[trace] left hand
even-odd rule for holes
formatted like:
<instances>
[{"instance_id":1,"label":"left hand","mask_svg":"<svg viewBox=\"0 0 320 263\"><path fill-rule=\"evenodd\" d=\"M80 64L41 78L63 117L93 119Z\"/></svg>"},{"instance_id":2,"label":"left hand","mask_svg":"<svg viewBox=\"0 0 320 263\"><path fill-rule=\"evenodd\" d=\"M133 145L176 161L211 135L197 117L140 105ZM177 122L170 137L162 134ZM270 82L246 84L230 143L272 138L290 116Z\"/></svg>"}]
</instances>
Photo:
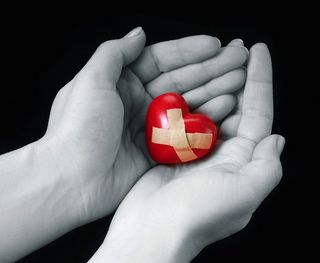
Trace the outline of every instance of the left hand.
<instances>
[{"instance_id":1,"label":"left hand","mask_svg":"<svg viewBox=\"0 0 320 263\"><path fill-rule=\"evenodd\" d=\"M235 106L235 97L226 93L237 90L242 86L245 78L245 71L239 68L247 59L247 54L242 47L229 47L221 49L218 39L208 36L196 36L160 43L144 48L145 35L142 29L138 29L121 39L108 41L102 44L81 71L57 94L52 107L47 131L43 138L20 149L0 156L0 236L5 238L0 239L0 262L12 262L79 226L108 214L115 209L133 185L147 169L151 168L151 162L147 155L144 140L145 111L153 96L174 89L187 96L194 92L189 101L194 108L199 107L215 114L216 120L223 118ZM211 86L220 85L218 92L210 93Z\"/></svg>"}]
</instances>

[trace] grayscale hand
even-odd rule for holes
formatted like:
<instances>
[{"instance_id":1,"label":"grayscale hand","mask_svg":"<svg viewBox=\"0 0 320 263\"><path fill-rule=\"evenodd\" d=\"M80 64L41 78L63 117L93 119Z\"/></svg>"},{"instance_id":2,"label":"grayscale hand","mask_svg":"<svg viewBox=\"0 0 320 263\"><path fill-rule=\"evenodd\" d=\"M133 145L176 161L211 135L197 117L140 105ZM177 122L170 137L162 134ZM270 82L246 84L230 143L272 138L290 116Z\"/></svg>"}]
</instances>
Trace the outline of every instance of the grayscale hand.
<instances>
[{"instance_id":1,"label":"grayscale hand","mask_svg":"<svg viewBox=\"0 0 320 263\"><path fill-rule=\"evenodd\" d=\"M240 230L246 226L255 210L280 180L282 173L280 155L284 146L284 138L278 135L271 135L273 116L272 71L270 54L265 44L256 44L251 48L249 60L247 77L242 101L238 104L238 109L221 124L225 139L221 141L216 151L207 159L184 165L159 165L147 171L129 193L119 207L114 217L104 242L90 262L107 262L117 258L117 262L189 262L194 257L207 245L230 235Z\"/></svg>"}]
</instances>

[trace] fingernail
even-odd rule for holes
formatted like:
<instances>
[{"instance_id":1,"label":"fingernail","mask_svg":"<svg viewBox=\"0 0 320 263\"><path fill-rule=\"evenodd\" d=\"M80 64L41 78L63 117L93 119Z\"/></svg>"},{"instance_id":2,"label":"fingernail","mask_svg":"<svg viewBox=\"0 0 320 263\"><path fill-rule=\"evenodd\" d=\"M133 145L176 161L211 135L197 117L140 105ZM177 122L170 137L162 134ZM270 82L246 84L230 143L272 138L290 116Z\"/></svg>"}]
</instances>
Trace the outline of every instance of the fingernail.
<instances>
[{"instance_id":1,"label":"fingernail","mask_svg":"<svg viewBox=\"0 0 320 263\"><path fill-rule=\"evenodd\" d=\"M237 47L242 48L246 51L247 55L249 55L249 51L244 45L244 41L243 43L242 39L235 39L231 41L228 45L230 47Z\"/></svg>"},{"instance_id":2,"label":"fingernail","mask_svg":"<svg viewBox=\"0 0 320 263\"><path fill-rule=\"evenodd\" d=\"M255 44L257 45L264 46L264 47L268 48L267 44L262 42L259 42Z\"/></svg>"},{"instance_id":3,"label":"fingernail","mask_svg":"<svg viewBox=\"0 0 320 263\"><path fill-rule=\"evenodd\" d=\"M221 46L221 42L217 37L216 40L218 41L220 48Z\"/></svg>"},{"instance_id":4,"label":"fingernail","mask_svg":"<svg viewBox=\"0 0 320 263\"><path fill-rule=\"evenodd\" d=\"M277 139L277 148L279 155L281 154L284 148L285 144L285 138L283 136L279 135Z\"/></svg>"},{"instance_id":5,"label":"fingernail","mask_svg":"<svg viewBox=\"0 0 320 263\"><path fill-rule=\"evenodd\" d=\"M127 34L126 33L125 37L129 38L138 36L142 31L142 27L138 26L140 27L137 27L131 31Z\"/></svg>"},{"instance_id":6,"label":"fingernail","mask_svg":"<svg viewBox=\"0 0 320 263\"><path fill-rule=\"evenodd\" d=\"M244 43L244 41L242 39L238 38L233 41L238 41L242 43L243 45Z\"/></svg>"},{"instance_id":7,"label":"fingernail","mask_svg":"<svg viewBox=\"0 0 320 263\"><path fill-rule=\"evenodd\" d=\"M231 46L236 45L234 46L239 46L239 44L242 45L244 45L244 43L242 39L238 38L239 39L234 39L228 44Z\"/></svg>"}]
</instances>

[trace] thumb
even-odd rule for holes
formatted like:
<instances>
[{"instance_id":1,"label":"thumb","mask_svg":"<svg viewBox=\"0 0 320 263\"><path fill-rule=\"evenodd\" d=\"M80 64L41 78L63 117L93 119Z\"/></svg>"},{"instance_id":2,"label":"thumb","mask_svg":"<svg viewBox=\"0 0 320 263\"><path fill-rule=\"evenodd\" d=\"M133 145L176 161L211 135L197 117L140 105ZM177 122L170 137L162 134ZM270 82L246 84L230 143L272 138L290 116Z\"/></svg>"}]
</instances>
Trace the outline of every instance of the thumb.
<instances>
[{"instance_id":1,"label":"thumb","mask_svg":"<svg viewBox=\"0 0 320 263\"><path fill-rule=\"evenodd\" d=\"M282 176L282 168L280 160L280 156L285 144L285 140L282 136L278 135L270 135L261 141L256 147L253 153L252 161L239 170L242 175L245 182L251 189L253 191L255 200L253 200L256 207L261 203L264 199L277 185L280 181Z\"/></svg>"},{"instance_id":2,"label":"thumb","mask_svg":"<svg viewBox=\"0 0 320 263\"><path fill-rule=\"evenodd\" d=\"M77 80L85 82L88 87L106 88L115 89L116 85L121 73L122 68L134 61L140 54L144 47L146 39L145 33L141 27L138 27L134 29L121 39L112 40L102 43L84 67L77 76Z\"/></svg>"}]
</instances>

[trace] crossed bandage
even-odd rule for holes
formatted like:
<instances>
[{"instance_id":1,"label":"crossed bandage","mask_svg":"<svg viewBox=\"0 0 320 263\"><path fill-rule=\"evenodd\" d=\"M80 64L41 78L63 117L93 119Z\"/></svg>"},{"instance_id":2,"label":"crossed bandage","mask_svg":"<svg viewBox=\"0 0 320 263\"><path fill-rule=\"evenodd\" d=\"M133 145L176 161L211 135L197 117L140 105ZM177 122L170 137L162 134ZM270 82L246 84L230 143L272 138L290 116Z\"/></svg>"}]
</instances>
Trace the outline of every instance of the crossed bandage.
<instances>
[{"instance_id":1,"label":"crossed bandage","mask_svg":"<svg viewBox=\"0 0 320 263\"><path fill-rule=\"evenodd\" d=\"M180 108L176 108L174 109L169 109L166 111L169 125L169 129L158 128L156 127L152 127L152 142L158 144L168 145L173 147L177 155L182 162L187 162L198 158L198 156L193 152L192 148L203 149L209 149L211 145L213 135L210 133L186 133L184 121L182 116L182 112Z\"/></svg>"}]
</instances>

